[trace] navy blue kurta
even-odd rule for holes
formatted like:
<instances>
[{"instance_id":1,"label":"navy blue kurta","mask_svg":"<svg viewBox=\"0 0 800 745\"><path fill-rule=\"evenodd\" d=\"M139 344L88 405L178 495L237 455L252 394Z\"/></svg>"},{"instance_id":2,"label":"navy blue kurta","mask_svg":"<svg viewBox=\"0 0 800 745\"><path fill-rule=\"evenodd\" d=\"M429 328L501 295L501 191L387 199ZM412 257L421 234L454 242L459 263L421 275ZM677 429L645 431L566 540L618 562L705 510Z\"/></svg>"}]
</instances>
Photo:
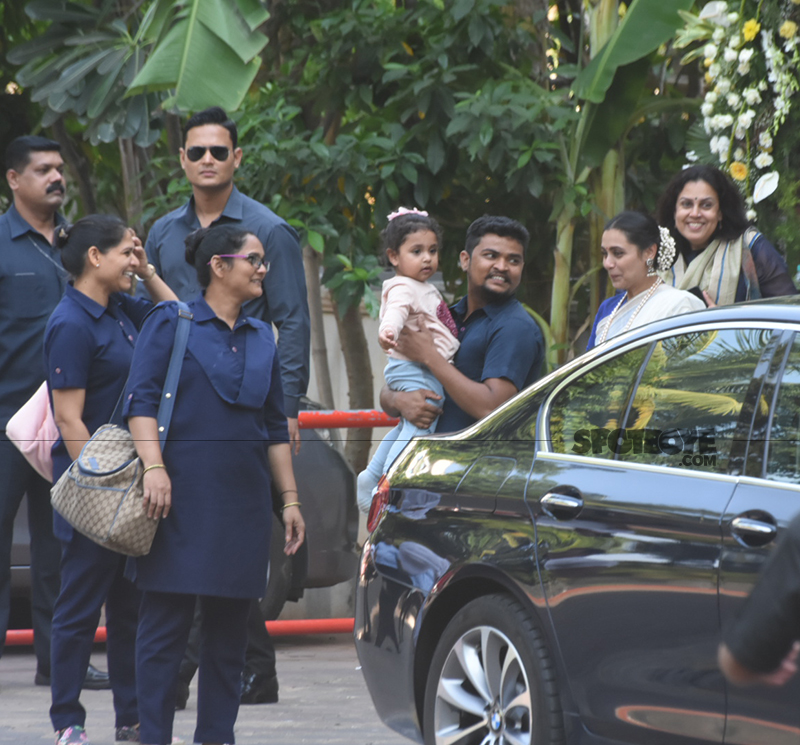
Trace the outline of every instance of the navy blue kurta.
<instances>
[{"instance_id":1,"label":"navy blue kurta","mask_svg":"<svg viewBox=\"0 0 800 745\"><path fill-rule=\"evenodd\" d=\"M150 301L121 293L113 293L106 308L69 284L63 297L49 319L45 332L44 357L49 390L68 389L85 389L85 399L82 419L91 435L101 426L109 422L122 392L129 371L139 327L153 306ZM73 461L60 437L52 448L54 484ZM73 529L58 513L54 513L54 531L57 537L67 541L71 539Z\"/></svg>"},{"instance_id":2,"label":"navy blue kurta","mask_svg":"<svg viewBox=\"0 0 800 745\"><path fill-rule=\"evenodd\" d=\"M245 598L261 597L266 584L272 514L267 446L288 441L278 358L273 332L267 324L241 315L232 329L216 315L201 296L188 303L194 315L163 458L172 483L172 504L168 517L161 520L150 554L136 559L136 581L141 590ZM134 354L123 415L156 417L177 323L177 304L160 303L145 324Z\"/></svg>"}]
</instances>

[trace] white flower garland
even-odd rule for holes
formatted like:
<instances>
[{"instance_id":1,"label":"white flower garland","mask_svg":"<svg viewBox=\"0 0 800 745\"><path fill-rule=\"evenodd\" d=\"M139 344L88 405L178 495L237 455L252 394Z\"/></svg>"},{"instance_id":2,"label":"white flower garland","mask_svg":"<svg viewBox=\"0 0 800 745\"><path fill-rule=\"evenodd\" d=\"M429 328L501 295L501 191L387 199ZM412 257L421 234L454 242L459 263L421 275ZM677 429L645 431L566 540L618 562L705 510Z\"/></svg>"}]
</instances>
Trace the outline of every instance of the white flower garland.
<instances>
[{"instance_id":1,"label":"white flower garland","mask_svg":"<svg viewBox=\"0 0 800 745\"><path fill-rule=\"evenodd\" d=\"M800 89L797 72L800 65L798 30L800 7L798 0L773 0L781 5L780 28L764 28L759 15L761 3L751 1L747 6L740 0L715 0L706 4L698 16L682 14L688 23L676 39L676 46L685 47L699 40L706 40L706 45L684 56L683 63L699 57L705 61L707 90L701 108L704 129L708 136L711 155L739 186L745 197L748 219L756 219L755 205L777 190L780 175L773 167L772 142L791 109L791 99ZM697 153L689 152L686 157L691 163L699 160Z\"/></svg>"},{"instance_id":2,"label":"white flower garland","mask_svg":"<svg viewBox=\"0 0 800 745\"><path fill-rule=\"evenodd\" d=\"M676 254L676 242L669 229L663 226L659 226L660 241L658 250L657 261L658 270L662 272L666 271L673 265Z\"/></svg>"}]
</instances>

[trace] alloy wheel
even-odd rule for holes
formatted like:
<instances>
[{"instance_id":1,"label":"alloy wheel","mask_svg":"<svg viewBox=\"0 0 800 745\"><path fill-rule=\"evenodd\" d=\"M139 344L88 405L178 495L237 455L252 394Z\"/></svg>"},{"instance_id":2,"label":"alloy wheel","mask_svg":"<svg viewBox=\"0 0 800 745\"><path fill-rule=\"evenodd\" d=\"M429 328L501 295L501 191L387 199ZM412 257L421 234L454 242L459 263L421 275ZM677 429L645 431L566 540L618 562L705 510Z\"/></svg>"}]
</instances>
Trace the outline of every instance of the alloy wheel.
<instances>
[{"instance_id":1,"label":"alloy wheel","mask_svg":"<svg viewBox=\"0 0 800 745\"><path fill-rule=\"evenodd\" d=\"M434 720L436 745L530 745L533 719L532 697L528 679L520 653L505 634L492 626L476 626L460 636L448 654L441 672L436 690Z\"/></svg>"}]
</instances>

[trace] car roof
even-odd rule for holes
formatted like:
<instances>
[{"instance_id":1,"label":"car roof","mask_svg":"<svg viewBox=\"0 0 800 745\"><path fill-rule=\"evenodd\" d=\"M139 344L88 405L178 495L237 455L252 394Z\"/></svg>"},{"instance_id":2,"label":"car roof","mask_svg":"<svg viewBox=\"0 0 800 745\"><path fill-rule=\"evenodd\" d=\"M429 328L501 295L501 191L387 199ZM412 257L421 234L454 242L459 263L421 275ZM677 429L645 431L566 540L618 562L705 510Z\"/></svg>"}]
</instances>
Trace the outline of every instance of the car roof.
<instances>
[{"instance_id":1,"label":"car roof","mask_svg":"<svg viewBox=\"0 0 800 745\"><path fill-rule=\"evenodd\" d=\"M570 375L585 364L614 353L615 349L667 332L678 332L682 329L703 325L738 323L795 323L800 325L800 295L764 299L717 307L681 314L643 325L620 334L588 351L583 353L536 381L502 404L484 419L474 423L459 433L445 433L435 435L436 439L466 439L483 429L486 423L500 420L508 409L513 408L520 399L529 397L549 387L560 377Z\"/></svg>"},{"instance_id":2,"label":"car roof","mask_svg":"<svg viewBox=\"0 0 800 745\"><path fill-rule=\"evenodd\" d=\"M681 314L643 325L628 332L617 335L612 339L595 348L608 350L620 345L629 343L633 340L668 331L678 331L682 328L702 324L746 322L800 323L800 295L764 299L722 306Z\"/></svg>"}]
</instances>

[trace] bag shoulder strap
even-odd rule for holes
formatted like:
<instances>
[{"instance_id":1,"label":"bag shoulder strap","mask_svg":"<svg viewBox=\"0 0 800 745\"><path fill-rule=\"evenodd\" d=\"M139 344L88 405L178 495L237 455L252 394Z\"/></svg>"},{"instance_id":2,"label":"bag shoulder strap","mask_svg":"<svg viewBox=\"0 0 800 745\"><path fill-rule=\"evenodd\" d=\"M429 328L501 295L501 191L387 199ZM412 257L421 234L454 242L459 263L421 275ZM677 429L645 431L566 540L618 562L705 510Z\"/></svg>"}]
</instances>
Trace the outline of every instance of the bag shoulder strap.
<instances>
[{"instance_id":1,"label":"bag shoulder strap","mask_svg":"<svg viewBox=\"0 0 800 745\"><path fill-rule=\"evenodd\" d=\"M178 385L193 315L186 303L178 301L178 319L172 351L157 416L157 422L159 434L159 438L162 448L166 440L171 420Z\"/></svg>"}]
</instances>

